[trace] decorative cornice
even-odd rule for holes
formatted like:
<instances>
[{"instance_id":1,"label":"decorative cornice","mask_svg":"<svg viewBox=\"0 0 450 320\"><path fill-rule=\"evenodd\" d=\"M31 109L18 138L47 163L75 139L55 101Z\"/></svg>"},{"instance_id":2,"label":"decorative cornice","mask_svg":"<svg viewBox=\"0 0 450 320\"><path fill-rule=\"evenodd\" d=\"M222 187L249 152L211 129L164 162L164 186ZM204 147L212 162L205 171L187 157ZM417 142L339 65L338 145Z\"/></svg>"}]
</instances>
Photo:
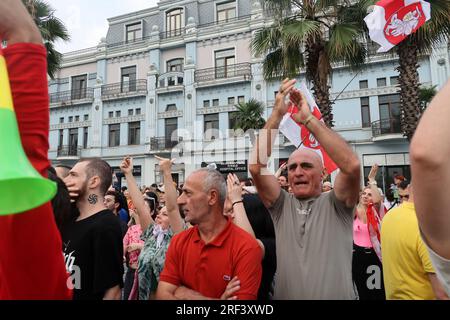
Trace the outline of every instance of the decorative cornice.
<instances>
[{"instance_id":1,"label":"decorative cornice","mask_svg":"<svg viewBox=\"0 0 450 320\"><path fill-rule=\"evenodd\" d=\"M94 98L84 98L86 99L75 100L71 100L66 102L62 102L50 103L50 109L60 108L67 107L72 107L81 105L86 104L92 104L94 100Z\"/></svg>"},{"instance_id":2,"label":"decorative cornice","mask_svg":"<svg viewBox=\"0 0 450 320\"><path fill-rule=\"evenodd\" d=\"M400 88L397 86L387 86L385 87L371 88L359 90L356 90L344 92L339 96L338 100L342 100L349 99L364 97L376 96L390 94L394 94L399 92ZM330 95L330 99L334 100L336 98L339 93L333 93Z\"/></svg>"},{"instance_id":3,"label":"decorative cornice","mask_svg":"<svg viewBox=\"0 0 450 320\"><path fill-rule=\"evenodd\" d=\"M154 15L159 14L159 12L158 7L151 7L153 8L149 8L138 11L133 12L117 16L109 18L107 20L110 26L117 24L136 20L148 17Z\"/></svg>"},{"instance_id":4,"label":"decorative cornice","mask_svg":"<svg viewBox=\"0 0 450 320\"><path fill-rule=\"evenodd\" d=\"M233 105L229 105L225 106L220 106L216 107L204 108L197 109L197 115L213 114L217 113L232 112L237 110L235 106Z\"/></svg>"},{"instance_id":5,"label":"decorative cornice","mask_svg":"<svg viewBox=\"0 0 450 320\"><path fill-rule=\"evenodd\" d=\"M78 122L66 123L50 125L50 131L65 129L79 128L90 127L91 125L91 121L85 121L81 122Z\"/></svg>"},{"instance_id":6,"label":"decorative cornice","mask_svg":"<svg viewBox=\"0 0 450 320\"><path fill-rule=\"evenodd\" d=\"M158 113L158 119L174 118L177 117L183 117L183 110L176 110L174 111L170 111L166 112Z\"/></svg>"},{"instance_id":7,"label":"decorative cornice","mask_svg":"<svg viewBox=\"0 0 450 320\"><path fill-rule=\"evenodd\" d=\"M49 85L60 84L65 84L70 82L70 78L68 77L64 78L58 78L53 80L49 80Z\"/></svg>"},{"instance_id":8,"label":"decorative cornice","mask_svg":"<svg viewBox=\"0 0 450 320\"><path fill-rule=\"evenodd\" d=\"M103 121L103 125L116 124L133 122L140 121L144 121L145 119L145 114L141 114L141 115L115 118L104 119Z\"/></svg>"},{"instance_id":9,"label":"decorative cornice","mask_svg":"<svg viewBox=\"0 0 450 320\"><path fill-rule=\"evenodd\" d=\"M133 52L131 52L126 49L119 52L109 54L107 58L107 63L118 63L128 61L134 61L138 59L141 59L149 57L150 53L144 48L140 49L142 50L136 50Z\"/></svg>"},{"instance_id":10,"label":"decorative cornice","mask_svg":"<svg viewBox=\"0 0 450 320\"><path fill-rule=\"evenodd\" d=\"M174 86L170 86L157 88L156 91L157 94L171 93L174 92L184 91L184 85L176 85Z\"/></svg>"}]
</instances>

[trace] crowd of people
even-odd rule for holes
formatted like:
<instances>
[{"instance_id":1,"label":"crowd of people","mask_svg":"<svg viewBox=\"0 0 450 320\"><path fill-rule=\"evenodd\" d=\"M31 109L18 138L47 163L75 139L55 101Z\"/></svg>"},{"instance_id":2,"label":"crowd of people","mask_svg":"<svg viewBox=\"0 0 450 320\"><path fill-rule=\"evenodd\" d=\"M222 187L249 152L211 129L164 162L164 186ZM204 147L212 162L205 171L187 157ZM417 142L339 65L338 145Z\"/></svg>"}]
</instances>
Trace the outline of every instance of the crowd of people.
<instances>
[{"instance_id":1,"label":"crowd of people","mask_svg":"<svg viewBox=\"0 0 450 320\"><path fill-rule=\"evenodd\" d=\"M249 160L251 178L241 182L235 174L223 175L212 167L193 171L179 187L172 179L173 160L157 157L163 182L147 187L139 187L133 175L133 157L125 156L120 166L128 186L121 188L113 186L112 170L107 162L99 158L80 159L73 167L58 166L52 169L48 157L49 104L46 71L46 53L39 31L20 0L1 0L0 5L0 38L8 42L3 54L6 63L23 146L28 159L43 177L48 177L57 183L58 191L52 202L18 215L0 217L0 299L150 300L154 299L201 300L205 299L240 300L302 299L365 300L406 299L448 299L450 292L450 203L441 182L450 182L450 170L445 166L450 153L450 128L445 122L450 116L450 81L440 92L426 111L411 144L412 182L399 175L394 177L394 185L383 194L376 181L378 166L374 164L367 178L368 184L361 189L361 168L359 158L344 139L313 116L305 99L295 87L296 80L283 80L272 113L256 141ZM339 168L332 185L319 154L308 148L297 149L275 174L266 166L272 152L274 134L288 110L287 99L300 107L294 119L308 128Z\"/></svg>"}]
</instances>

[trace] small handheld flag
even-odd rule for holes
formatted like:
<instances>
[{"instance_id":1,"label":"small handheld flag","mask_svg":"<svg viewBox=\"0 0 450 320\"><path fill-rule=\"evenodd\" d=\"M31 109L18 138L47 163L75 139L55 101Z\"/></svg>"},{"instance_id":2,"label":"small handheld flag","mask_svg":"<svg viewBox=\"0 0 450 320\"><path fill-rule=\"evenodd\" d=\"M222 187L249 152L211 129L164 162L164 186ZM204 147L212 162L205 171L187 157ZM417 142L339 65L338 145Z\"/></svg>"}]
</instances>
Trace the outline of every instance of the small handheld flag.
<instances>
[{"instance_id":1,"label":"small handheld flag","mask_svg":"<svg viewBox=\"0 0 450 320\"><path fill-rule=\"evenodd\" d=\"M291 104L288 111L281 121L279 129L297 148L301 147L310 149L317 153L322 159L324 166L327 170L328 174L330 174L337 169L337 165L330 158L323 148L315 138L313 134L304 126L298 123L294 120L293 115L297 113L299 109L297 105ZM303 81L300 86L300 90L305 97L313 115L318 119L322 121L322 115L312 95Z\"/></svg>"}]
</instances>

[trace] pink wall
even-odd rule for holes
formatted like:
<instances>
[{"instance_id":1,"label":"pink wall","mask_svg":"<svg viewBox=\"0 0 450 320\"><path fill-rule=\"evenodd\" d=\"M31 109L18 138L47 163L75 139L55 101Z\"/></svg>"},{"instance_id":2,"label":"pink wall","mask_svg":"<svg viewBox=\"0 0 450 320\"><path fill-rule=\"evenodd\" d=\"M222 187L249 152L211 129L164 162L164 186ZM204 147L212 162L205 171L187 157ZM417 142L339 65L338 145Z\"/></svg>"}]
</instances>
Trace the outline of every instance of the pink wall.
<instances>
[{"instance_id":1,"label":"pink wall","mask_svg":"<svg viewBox=\"0 0 450 320\"><path fill-rule=\"evenodd\" d=\"M160 64L161 62L160 69L160 73L164 73L167 72L166 67L166 62L173 59L177 58L181 58L185 59L185 49L184 47L182 48L178 48L165 51L164 50L161 54L161 59Z\"/></svg>"},{"instance_id":2,"label":"pink wall","mask_svg":"<svg viewBox=\"0 0 450 320\"><path fill-rule=\"evenodd\" d=\"M251 61L251 54L249 49L250 43L250 37L242 39L235 40L234 37L230 37L228 40L222 39L219 44L216 39L215 39L211 45L211 41L206 41L205 43L199 42L197 46L197 68L201 69L214 67L214 52L218 50L226 49L235 48L235 57L236 63L242 63Z\"/></svg>"},{"instance_id":3,"label":"pink wall","mask_svg":"<svg viewBox=\"0 0 450 320\"><path fill-rule=\"evenodd\" d=\"M97 67L96 63L89 63L91 64L86 64L70 67L65 67L58 72L58 78L63 78L86 74L91 73L96 73L97 71Z\"/></svg>"},{"instance_id":4,"label":"pink wall","mask_svg":"<svg viewBox=\"0 0 450 320\"><path fill-rule=\"evenodd\" d=\"M117 60L108 61L107 68L107 79L106 83L119 83L121 80L121 68L126 67L132 66L136 66L137 74L137 80L146 79L150 64L147 57L141 57L143 58L131 59L126 61L122 61L118 62Z\"/></svg>"}]
</instances>

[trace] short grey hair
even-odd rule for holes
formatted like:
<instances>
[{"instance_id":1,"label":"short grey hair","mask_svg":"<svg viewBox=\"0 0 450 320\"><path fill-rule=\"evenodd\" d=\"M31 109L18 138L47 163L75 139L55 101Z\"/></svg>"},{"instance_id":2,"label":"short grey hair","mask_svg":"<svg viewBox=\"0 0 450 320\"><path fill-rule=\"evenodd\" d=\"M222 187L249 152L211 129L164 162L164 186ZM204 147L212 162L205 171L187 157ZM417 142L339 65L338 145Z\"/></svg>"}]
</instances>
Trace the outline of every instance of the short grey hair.
<instances>
[{"instance_id":1,"label":"short grey hair","mask_svg":"<svg viewBox=\"0 0 450 320\"><path fill-rule=\"evenodd\" d=\"M211 189L215 189L218 191L220 204L223 208L227 195L227 187L226 182L224 178L220 172L216 170L208 168L204 168L197 170L193 173L205 173L206 175L203 184L204 192L208 193Z\"/></svg>"}]
</instances>

